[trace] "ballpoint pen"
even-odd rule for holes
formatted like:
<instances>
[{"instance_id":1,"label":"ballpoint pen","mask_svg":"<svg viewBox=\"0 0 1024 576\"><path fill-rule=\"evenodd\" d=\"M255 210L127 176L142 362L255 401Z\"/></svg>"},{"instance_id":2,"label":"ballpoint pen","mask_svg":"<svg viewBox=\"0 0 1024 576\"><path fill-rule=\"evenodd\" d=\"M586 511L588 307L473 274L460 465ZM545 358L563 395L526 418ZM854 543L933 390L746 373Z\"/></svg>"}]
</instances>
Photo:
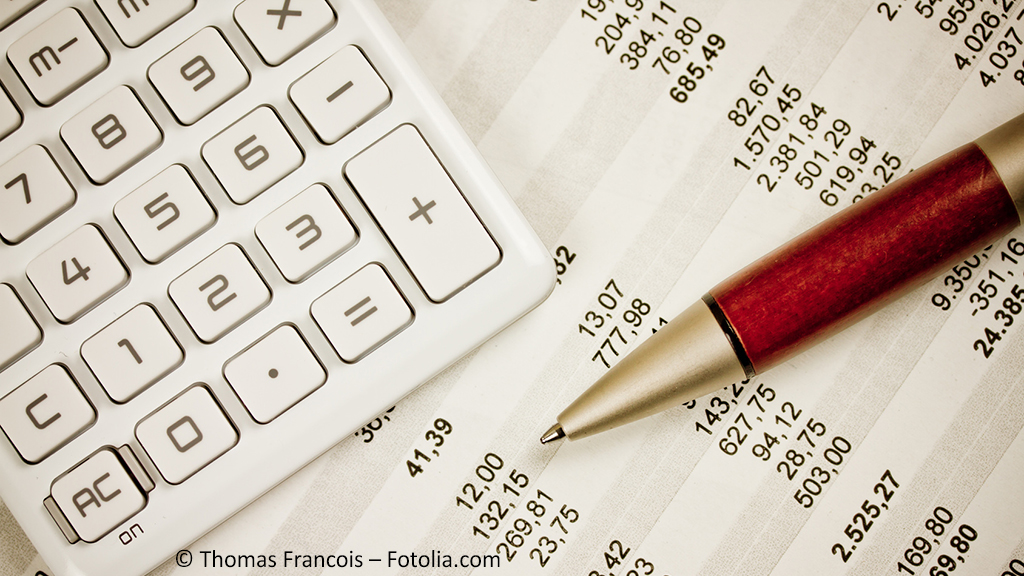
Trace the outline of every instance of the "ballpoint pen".
<instances>
[{"instance_id":1,"label":"ballpoint pen","mask_svg":"<svg viewBox=\"0 0 1024 576\"><path fill-rule=\"evenodd\" d=\"M863 318L1020 225L1024 209L1024 118L1022 114L975 140L914 171L833 216L720 283L631 352L559 414L557 421L540 439L544 444L562 438L576 440L634 421L763 372Z\"/></svg>"}]
</instances>

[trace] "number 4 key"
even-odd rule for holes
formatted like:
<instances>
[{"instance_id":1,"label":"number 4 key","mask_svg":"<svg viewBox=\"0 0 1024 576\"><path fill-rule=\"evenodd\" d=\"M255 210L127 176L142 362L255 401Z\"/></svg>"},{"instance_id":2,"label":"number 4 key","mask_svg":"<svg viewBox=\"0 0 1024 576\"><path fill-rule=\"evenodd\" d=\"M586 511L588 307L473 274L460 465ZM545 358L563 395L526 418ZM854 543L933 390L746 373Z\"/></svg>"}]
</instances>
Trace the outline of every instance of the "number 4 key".
<instances>
[{"instance_id":1,"label":"number 4 key","mask_svg":"<svg viewBox=\"0 0 1024 576\"><path fill-rule=\"evenodd\" d=\"M57 320L64 323L70 323L120 289L129 280L127 271L99 228L91 223L80 228L29 263L26 270L27 276Z\"/></svg>"}]
</instances>

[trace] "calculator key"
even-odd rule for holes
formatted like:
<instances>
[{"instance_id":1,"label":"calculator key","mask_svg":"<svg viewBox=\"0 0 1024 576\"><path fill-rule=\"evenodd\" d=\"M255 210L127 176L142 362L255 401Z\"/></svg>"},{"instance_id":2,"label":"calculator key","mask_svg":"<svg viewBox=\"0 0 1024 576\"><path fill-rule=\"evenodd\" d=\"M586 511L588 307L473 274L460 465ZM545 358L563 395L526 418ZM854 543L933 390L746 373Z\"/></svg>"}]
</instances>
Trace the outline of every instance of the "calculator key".
<instances>
[{"instance_id":1,"label":"calculator key","mask_svg":"<svg viewBox=\"0 0 1024 576\"><path fill-rule=\"evenodd\" d=\"M29 263L26 269L27 276L57 320L64 323L70 323L124 286L129 278L127 271L97 226L88 223L41 254Z\"/></svg>"},{"instance_id":2,"label":"calculator key","mask_svg":"<svg viewBox=\"0 0 1024 576\"><path fill-rule=\"evenodd\" d=\"M11 44L8 50L8 59L36 100L44 106L52 105L103 70L109 63L108 55L79 11L73 8L65 8L39 26Z\"/></svg>"},{"instance_id":3,"label":"calculator key","mask_svg":"<svg viewBox=\"0 0 1024 576\"><path fill-rule=\"evenodd\" d=\"M140 304L84 342L81 348L82 357L112 400L119 403L126 402L179 366L184 358L182 350L151 305Z\"/></svg>"},{"instance_id":4,"label":"calculator key","mask_svg":"<svg viewBox=\"0 0 1024 576\"><path fill-rule=\"evenodd\" d=\"M444 301L496 265L500 258L499 250L445 170L415 127L405 123L349 161L344 168L345 175L430 299L436 302Z\"/></svg>"},{"instance_id":5,"label":"calculator key","mask_svg":"<svg viewBox=\"0 0 1024 576\"><path fill-rule=\"evenodd\" d=\"M365 57L360 49L354 46L346 46L295 82L289 89L289 97L321 141L329 144L334 143L385 108L391 100L390 90Z\"/></svg>"},{"instance_id":6,"label":"calculator key","mask_svg":"<svg viewBox=\"0 0 1024 576\"><path fill-rule=\"evenodd\" d=\"M66 444L96 421L96 412L65 367L53 363L31 378L0 400L0 427L25 461L34 464L40 462Z\"/></svg>"},{"instance_id":7,"label":"calculator key","mask_svg":"<svg viewBox=\"0 0 1024 576\"><path fill-rule=\"evenodd\" d=\"M261 57L268 65L277 66L301 50L332 27L336 20L334 12L324 0L247 0L237 6L234 12L235 19L238 24Z\"/></svg>"},{"instance_id":8,"label":"calculator key","mask_svg":"<svg viewBox=\"0 0 1024 576\"><path fill-rule=\"evenodd\" d=\"M233 447L239 441L237 431L209 390L203 385L195 385L138 423L135 433L140 443L166 481L172 484L180 484Z\"/></svg>"},{"instance_id":9,"label":"calculator key","mask_svg":"<svg viewBox=\"0 0 1024 576\"><path fill-rule=\"evenodd\" d=\"M0 140L15 131L22 124L22 116L19 110L6 91L0 88Z\"/></svg>"},{"instance_id":10,"label":"calculator key","mask_svg":"<svg viewBox=\"0 0 1024 576\"><path fill-rule=\"evenodd\" d=\"M292 282L299 282L323 265L355 244L358 237L355 229L327 188L321 184L314 184L263 219L256 225L255 233L285 278Z\"/></svg>"},{"instance_id":11,"label":"calculator key","mask_svg":"<svg viewBox=\"0 0 1024 576\"><path fill-rule=\"evenodd\" d=\"M311 314L343 361L354 363L411 324L413 317L412 310L384 269L378 264L371 264L364 267L316 300L311 304Z\"/></svg>"},{"instance_id":12,"label":"calculator key","mask_svg":"<svg viewBox=\"0 0 1024 576\"><path fill-rule=\"evenodd\" d=\"M13 288L5 283L0 283L0 316L3 320L3 328L0 332L0 370L5 368L14 361L37 346L42 340L42 333L38 325L34 320Z\"/></svg>"},{"instance_id":13,"label":"calculator key","mask_svg":"<svg viewBox=\"0 0 1024 576\"><path fill-rule=\"evenodd\" d=\"M0 3L0 29L4 28L14 21L19 17L42 2L44 0L10 0Z\"/></svg>"},{"instance_id":14,"label":"calculator key","mask_svg":"<svg viewBox=\"0 0 1024 576\"><path fill-rule=\"evenodd\" d=\"M224 375L254 420L262 424L268 423L303 399L326 382L327 373L311 351L296 328L290 325L282 325L227 362L224 368Z\"/></svg>"},{"instance_id":15,"label":"calculator key","mask_svg":"<svg viewBox=\"0 0 1024 576\"><path fill-rule=\"evenodd\" d=\"M151 65L148 72L148 77L180 123L187 125L192 124L239 92L247 86L250 78L247 70L216 28L208 27L203 29Z\"/></svg>"},{"instance_id":16,"label":"calculator key","mask_svg":"<svg viewBox=\"0 0 1024 576\"><path fill-rule=\"evenodd\" d=\"M115 204L114 215L145 260L151 263L159 262L192 240L213 225L216 220L216 213L186 168L178 163L169 167Z\"/></svg>"},{"instance_id":17,"label":"calculator key","mask_svg":"<svg viewBox=\"0 0 1024 576\"><path fill-rule=\"evenodd\" d=\"M101 10L123 43L129 47L137 47L191 10L195 5L195 0L96 0Z\"/></svg>"},{"instance_id":18,"label":"calculator key","mask_svg":"<svg viewBox=\"0 0 1024 576\"><path fill-rule=\"evenodd\" d=\"M98 184L105 184L160 146L163 137L162 132L131 88L123 85L114 89L66 122L60 129L61 137L89 177Z\"/></svg>"},{"instance_id":19,"label":"calculator key","mask_svg":"<svg viewBox=\"0 0 1024 576\"><path fill-rule=\"evenodd\" d=\"M300 166L303 160L303 153L273 109L265 105L257 108L204 144L201 150L201 156L213 172L231 199L238 204L245 204Z\"/></svg>"},{"instance_id":20,"label":"calculator key","mask_svg":"<svg viewBox=\"0 0 1024 576\"><path fill-rule=\"evenodd\" d=\"M46 148L40 145L32 145L0 167L0 182L7 191L0 195L0 238L9 243L17 243L23 240L72 206L76 199L75 191Z\"/></svg>"},{"instance_id":21,"label":"calculator key","mask_svg":"<svg viewBox=\"0 0 1024 576\"><path fill-rule=\"evenodd\" d=\"M96 542L144 508L147 503L146 493L139 487L126 465L112 447L104 447L55 480L51 487L51 496L65 518L82 540L86 542Z\"/></svg>"},{"instance_id":22,"label":"calculator key","mask_svg":"<svg viewBox=\"0 0 1024 576\"><path fill-rule=\"evenodd\" d=\"M169 295L199 339L208 343L215 341L270 303L271 293L240 247L232 243L222 247L172 282L169 287Z\"/></svg>"}]
</instances>

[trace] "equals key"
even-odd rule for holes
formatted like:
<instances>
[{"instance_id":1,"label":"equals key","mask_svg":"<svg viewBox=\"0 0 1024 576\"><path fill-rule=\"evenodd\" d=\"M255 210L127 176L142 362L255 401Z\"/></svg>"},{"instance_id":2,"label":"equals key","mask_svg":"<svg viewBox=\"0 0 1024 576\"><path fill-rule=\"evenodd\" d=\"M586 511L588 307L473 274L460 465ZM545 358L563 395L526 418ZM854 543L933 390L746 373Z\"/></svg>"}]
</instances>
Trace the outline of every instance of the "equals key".
<instances>
[{"instance_id":1,"label":"equals key","mask_svg":"<svg viewBox=\"0 0 1024 576\"><path fill-rule=\"evenodd\" d=\"M362 311L363 312L350 321L351 326L356 326L361 322L369 317L377 311L377 307L372 305L367 309L363 308L372 301L368 295L351 308L344 313L345 317L350 317Z\"/></svg>"},{"instance_id":2,"label":"equals key","mask_svg":"<svg viewBox=\"0 0 1024 576\"><path fill-rule=\"evenodd\" d=\"M413 314L411 308L381 264L373 263L365 266L312 303L311 312L313 318L344 362L355 363L413 323Z\"/></svg>"}]
</instances>

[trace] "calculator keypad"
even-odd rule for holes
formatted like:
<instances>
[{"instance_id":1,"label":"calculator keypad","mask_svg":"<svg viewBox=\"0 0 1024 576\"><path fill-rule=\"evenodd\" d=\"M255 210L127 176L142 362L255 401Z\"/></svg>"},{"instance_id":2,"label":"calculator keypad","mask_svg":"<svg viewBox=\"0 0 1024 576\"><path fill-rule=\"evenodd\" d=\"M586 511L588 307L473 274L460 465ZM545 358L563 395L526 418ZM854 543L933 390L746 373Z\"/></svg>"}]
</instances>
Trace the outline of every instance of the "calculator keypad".
<instances>
[{"instance_id":1,"label":"calculator keypad","mask_svg":"<svg viewBox=\"0 0 1024 576\"><path fill-rule=\"evenodd\" d=\"M0 495L33 537L45 561L84 573L143 574L155 568L169 543L192 541L532 307L550 287L550 257L508 203L507 196L393 37L369 0L238 0L228 3L187 0L48 0L0 0L0 41L10 67L0 94L0 442ZM148 538L146 546L122 548L140 536ZM503 268L500 244L513 256Z\"/></svg>"}]
</instances>

